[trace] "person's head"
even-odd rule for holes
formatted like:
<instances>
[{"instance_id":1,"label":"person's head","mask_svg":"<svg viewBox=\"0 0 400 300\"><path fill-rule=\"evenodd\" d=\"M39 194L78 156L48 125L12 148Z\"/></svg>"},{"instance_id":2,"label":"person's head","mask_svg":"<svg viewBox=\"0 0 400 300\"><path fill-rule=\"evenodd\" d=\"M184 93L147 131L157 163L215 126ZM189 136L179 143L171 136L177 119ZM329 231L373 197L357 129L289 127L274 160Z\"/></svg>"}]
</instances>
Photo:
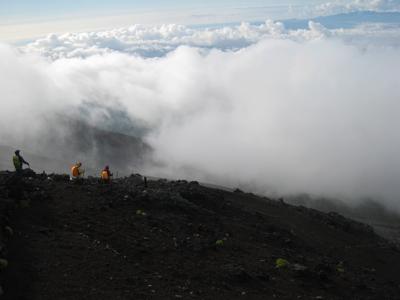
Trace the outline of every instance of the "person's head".
<instances>
[{"instance_id":1,"label":"person's head","mask_svg":"<svg viewBox=\"0 0 400 300\"><path fill-rule=\"evenodd\" d=\"M82 165L82 163L81 162L77 162L76 166L79 167L83 166Z\"/></svg>"},{"instance_id":2,"label":"person's head","mask_svg":"<svg viewBox=\"0 0 400 300\"><path fill-rule=\"evenodd\" d=\"M109 170L109 166L107 164L105 167L105 170Z\"/></svg>"},{"instance_id":3,"label":"person's head","mask_svg":"<svg viewBox=\"0 0 400 300\"><path fill-rule=\"evenodd\" d=\"M20 154L20 150L16 150L15 153L15 155L19 156Z\"/></svg>"}]
</instances>

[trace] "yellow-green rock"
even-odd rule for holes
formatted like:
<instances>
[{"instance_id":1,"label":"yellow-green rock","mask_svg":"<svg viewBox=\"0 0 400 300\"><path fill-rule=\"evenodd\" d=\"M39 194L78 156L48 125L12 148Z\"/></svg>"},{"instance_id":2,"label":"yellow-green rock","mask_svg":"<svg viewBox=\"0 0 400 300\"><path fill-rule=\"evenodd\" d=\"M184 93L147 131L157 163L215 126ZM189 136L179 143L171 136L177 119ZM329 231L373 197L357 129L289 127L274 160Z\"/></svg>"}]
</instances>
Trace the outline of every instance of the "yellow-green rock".
<instances>
[{"instance_id":1,"label":"yellow-green rock","mask_svg":"<svg viewBox=\"0 0 400 300\"><path fill-rule=\"evenodd\" d=\"M217 245L215 246L223 246L224 245L224 241L222 240L217 240L215 244Z\"/></svg>"},{"instance_id":2,"label":"yellow-green rock","mask_svg":"<svg viewBox=\"0 0 400 300\"><path fill-rule=\"evenodd\" d=\"M279 257L276 261L276 267L279 268L284 268L288 266L289 266L289 262L287 260L280 258Z\"/></svg>"},{"instance_id":3,"label":"yellow-green rock","mask_svg":"<svg viewBox=\"0 0 400 300\"><path fill-rule=\"evenodd\" d=\"M8 266L8 260L4 259L0 259L0 270L3 270L7 268Z\"/></svg>"}]
</instances>

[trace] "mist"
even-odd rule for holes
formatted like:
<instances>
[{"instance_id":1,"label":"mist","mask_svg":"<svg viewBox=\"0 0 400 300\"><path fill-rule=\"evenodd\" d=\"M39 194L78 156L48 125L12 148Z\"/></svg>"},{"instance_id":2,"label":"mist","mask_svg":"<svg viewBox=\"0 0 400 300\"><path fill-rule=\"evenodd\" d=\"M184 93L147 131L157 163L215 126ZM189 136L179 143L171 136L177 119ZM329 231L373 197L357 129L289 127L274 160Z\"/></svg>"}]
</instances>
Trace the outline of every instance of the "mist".
<instances>
[{"instance_id":1,"label":"mist","mask_svg":"<svg viewBox=\"0 0 400 300\"><path fill-rule=\"evenodd\" d=\"M71 147L71 122L83 122L93 127L134 136L148 146L148 155L142 156L140 163L131 161L122 154L106 156L113 160L135 165L128 169L155 176L195 180L233 187L240 187L263 194L284 194L307 193L354 200L364 197L374 197L383 201L387 207L400 211L398 200L400 193L400 117L399 88L400 49L396 47L375 47L359 48L342 40L319 38L299 42L288 39L264 39L235 51L180 46L163 56L150 58L118 52L52 60L37 53L24 53L10 45L0 45L0 144L25 149L44 157L61 158L72 163L79 159L88 159L93 168L105 159L96 160L91 157L102 152L102 142L79 153L71 153L77 146Z\"/></svg>"}]
</instances>

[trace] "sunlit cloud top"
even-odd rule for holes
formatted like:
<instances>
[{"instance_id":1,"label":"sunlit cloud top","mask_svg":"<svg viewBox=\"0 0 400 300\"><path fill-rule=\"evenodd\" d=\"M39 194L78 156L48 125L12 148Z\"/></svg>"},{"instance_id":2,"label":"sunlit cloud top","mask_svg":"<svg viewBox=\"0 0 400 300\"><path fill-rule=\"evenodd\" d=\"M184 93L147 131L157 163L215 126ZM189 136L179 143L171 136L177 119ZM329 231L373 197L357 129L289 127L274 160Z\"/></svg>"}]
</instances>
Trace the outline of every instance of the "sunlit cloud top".
<instances>
[{"instance_id":1,"label":"sunlit cloud top","mask_svg":"<svg viewBox=\"0 0 400 300\"><path fill-rule=\"evenodd\" d=\"M36 1L23 0L19 1L10 1L0 0L0 41L12 41L39 37L51 33L60 33L107 29L135 24L158 24L171 23L188 25L189 24L203 24L224 23L248 21L261 21L267 19L281 19L295 16L298 12L309 6L314 6L324 2L320 0L284 1L270 0L232 0L212 1L208 0L202 1L184 1L178 0L160 1L128 1L124 0L108 1L95 1L91 0L77 1L50 1L46 0Z\"/></svg>"}]
</instances>

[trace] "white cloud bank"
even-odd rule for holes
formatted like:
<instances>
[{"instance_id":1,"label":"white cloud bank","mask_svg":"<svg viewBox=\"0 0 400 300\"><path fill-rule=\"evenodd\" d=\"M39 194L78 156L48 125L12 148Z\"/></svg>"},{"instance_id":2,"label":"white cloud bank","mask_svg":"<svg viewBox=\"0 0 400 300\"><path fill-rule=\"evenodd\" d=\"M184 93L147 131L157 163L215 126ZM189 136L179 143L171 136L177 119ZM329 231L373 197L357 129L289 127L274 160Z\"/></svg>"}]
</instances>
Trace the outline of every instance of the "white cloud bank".
<instances>
[{"instance_id":1,"label":"white cloud bank","mask_svg":"<svg viewBox=\"0 0 400 300\"><path fill-rule=\"evenodd\" d=\"M400 32L399 27L387 26L378 24L372 25L361 25L353 29L339 29L329 30L320 24L310 21L308 29L290 30L286 29L283 23L269 20L259 25L252 25L248 23L243 23L237 26L227 26L220 28L207 29L195 28L173 24L156 26L136 25L129 27L97 32L79 33L69 33L61 35L51 34L44 38L35 41L21 48L22 51L29 53L36 53L51 59L70 58L86 58L94 55L121 52L144 57L160 57L183 45L208 49L233 50L244 48L266 39L280 40L285 39L299 42L303 42L327 38L334 38L343 40L347 43L355 43L362 47L374 45L379 46L387 46L400 45Z\"/></svg>"},{"instance_id":2,"label":"white cloud bank","mask_svg":"<svg viewBox=\"0 0 400 300\"><path fill-rule=\"evenodd\" d=\"M110 34L109 39L102 35L80 34L61 37L50 37L26 48L24 54L8 46L0 46L0 140L15 145L19 143L33 144L45 154L41 139L49 126L44 120L59 114L81 118L91 123L101 125L108 112L103 107L124 111L132 122L143 124L148 128L145 138L155 150L154 159L160 163L156 166L149 164L144 171L162 176L183 177L233 186L240 185L248 186L256 191L288 193L303 192L328 195L343 195L349 197L384 196L388 204L400 211L398 200L400 193L400 117L400 76L400 49L396 47L369 47L364 49L345 43L340 39L326 38L325 29L312 22L310 30L287 33L280 24L267 24L257 29L275 38L260 38L250 26L244 25L234 30L187 32L188 28L168 26L160 30L136 29ZM166 39L170 45L176 40L175 50L162 57L148 58L127 54L126 45L120 46L123 53L119 52L115 36L126 36L123 41L156 40L162 45ZM255 43L235 51L222 51L214 48L229 36L242 47L251 41ZM98 51L109 47L94 45L92 54L72 54L79 49L89 50L88 44L98 39L117 46L111 51ZM177 45L190 38L193 46L209 42L209 50ZM43 49L45 57L38 56L34 48ZM61 128L53 140L64 138ZM278 38L286 35L302 37L300 39ZM87 111L88 103L95 106ZM86 106L85 115L79 112Z\"/></svg>"},{"instance_id":3,"label":"white cloud bank","mask_svg":"<svg viewBox=\"0 0 400 300\"><path fill-rule=\"evenodd\" d=\"M182 45L197 47L208 48L228 49L235 50L251 45L265 38L282 38L289 37L301 39L313 38L324 34L317 28L312 27L309 31L299 32L293 34L286 31L282 23L270 21L258 26L243 23L239 26L227 26L222 28L210 29L196 29L181 25L170 24L157 26L135 25L130 27L98 32L82 33L58 35L52 34L43 39L39 39L22 48L25 51L30 53L35 52L53 59L79 57L87 57L96 54L101 54L115 52L122 52L147 57L162 56Z\"/></svg>"}]
</instances>

